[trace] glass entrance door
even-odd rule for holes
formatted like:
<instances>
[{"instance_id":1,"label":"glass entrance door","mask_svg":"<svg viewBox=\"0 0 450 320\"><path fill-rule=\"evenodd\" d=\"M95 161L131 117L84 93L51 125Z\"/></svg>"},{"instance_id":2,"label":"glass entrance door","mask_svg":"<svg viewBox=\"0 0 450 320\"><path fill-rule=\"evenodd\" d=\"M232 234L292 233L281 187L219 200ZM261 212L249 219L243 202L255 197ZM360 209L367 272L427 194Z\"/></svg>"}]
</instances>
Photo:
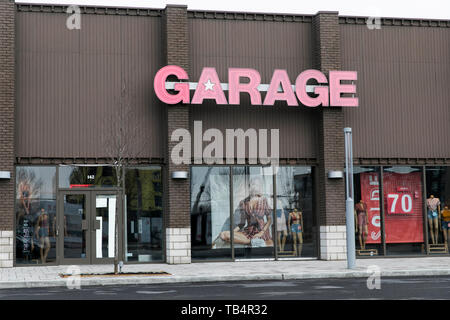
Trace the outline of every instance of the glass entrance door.
<instances>
[{"instance_id":1,"label":"glass entrance door","mask_svg":"<svg viewBox=\"0 0 450 320\"><path fill-rule=\"evenodd\" d=\"M90 253L89 210L90 200L90 196L89 192L63 192L59 198L59 206L57 222L58 226L56 233L58 238L59 259L62 264L84 264L89 263Z\"/></svg>"},{"instance_id":2,"label":"glass entrance door","mask_svg":"<svg viewBox=\"0 0 450 320\"><path fill-rule=\"evenodd\" d=\"M115 192L113 191L61 191L59 195L59 203L56 234L58 239L58 258L60 264L87 264L112 263L115 255L116 241L116 227L121 224L116 222L116 210L120 209ZM122 240L117 233L117 242ZM119 249L119 258L121 253Z\"/></svg>"}]
</instances>

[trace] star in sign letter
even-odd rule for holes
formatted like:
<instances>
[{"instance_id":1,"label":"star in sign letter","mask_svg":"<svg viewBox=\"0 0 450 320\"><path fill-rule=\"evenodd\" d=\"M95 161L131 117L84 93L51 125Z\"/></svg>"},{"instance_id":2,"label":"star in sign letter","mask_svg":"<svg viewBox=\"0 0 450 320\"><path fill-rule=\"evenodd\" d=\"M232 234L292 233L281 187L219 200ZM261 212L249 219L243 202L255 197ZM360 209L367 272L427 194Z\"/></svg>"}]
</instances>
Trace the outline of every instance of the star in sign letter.
<instances>
[{"instance_id":1,"label":"star in sign letter","mask_svg":"<svg viewBox=\"0 0 450 320\"><path fill-rule=\"evenodd\" d=\"M210 90L213 91L213 88L215 84L210 81L212 80L208 79L208 81L204 83L205 88L205 92L206 91Z\"/></svg>"}]
</instances>

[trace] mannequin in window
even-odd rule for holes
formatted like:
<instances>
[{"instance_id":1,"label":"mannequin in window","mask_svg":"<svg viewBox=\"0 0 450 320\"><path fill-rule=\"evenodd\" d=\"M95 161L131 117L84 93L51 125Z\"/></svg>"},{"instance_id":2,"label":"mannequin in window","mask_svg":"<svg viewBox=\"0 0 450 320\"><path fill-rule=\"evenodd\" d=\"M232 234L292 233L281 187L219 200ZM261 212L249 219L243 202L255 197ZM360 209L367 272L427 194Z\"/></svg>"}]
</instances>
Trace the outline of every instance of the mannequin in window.
<instances>
[{"instance_id":1,"label":"mannequin in window","mask_svg":"<svg viewBox=\"0 0 450 320\"><path fill-rule=\"evenodd\" d=\"M277 217L277 233L278 237L279 251L282 252L284 251L285 243L286 243L287 231L286 221L285 214L280 201L278 201L278 206L276 211Z\"/></svg>"},{"instance_id":2,"label":"mannequin in window","mask_svg":"<svg viewBox=\"0 0 450 320\"><path fill-rule=\"evenodd\" d=\"M57 218L58 217L54 216L52 224L52 236L56 238L57 234L56 229L57 231ZM67 222L66 215L64 215L64 237L68 237L67 230Z\"/></svg>"},{"instance_id":3,"label":"mannequin in window","mask_svg":"<svg viewBox=\"0 0 450 320\"><path fill-rule=\"evenodd\" d=\"M303 227L303 220L302 213L301 211L297 211L297 209L295 209L289 213L288 226L288 232L290 232L293 239L293 243L295 255L300 256L301 256L302 251L303 239L302 235Z\"/></svg>"},{"instance_id":4,"label":"mannequin in window","mask_svg":"<svg viewBox=\"0 0 450 320\"><path fill-rule=\"evenodd\" d=\"M23 211L19 211L17 219L19 222L21 218L30 214L31 198L31 189L30 185L27 181L23 181L19 183L18 187L18 191L20 200L20 204L22 205L23 209Z\"/></svg>"},{"instance_id":5,"label":"mannequin in window","mask_svg":"<svg viewBox=\"0 0 450 320\"><path fill-rule=\"evenodd\" d=\"M441 212L441 224L444 237L445 246L448 248L448 242L450 239L450 210L446 204Z\"/></svg>"},{"instance_id":6,"label":"mannequin in window","mask_svg":"<svg viewBox=\"0 0 450 320\"><path fill-rule=\"evenodd\" d=\"M41 208L41 212L38 218L36 225L35 233L40 247L40 251L41 261L43 264L46 263L47 258L50 248L49 229L50 225L49 216L43 207Z\"/></svg>"},{"instance_id":7,"label":"mannequin in window","mask_svg":"<svg viewBox=\"0 0 450 320\"><path fill-rule=\"evenodd\" d=\"M366 238L368 234L367 215L367 205L362 199L356 204L355 205L355 219L357 223L355 224L359 239L360 247L361 250L365 250L365 248Z\"/></svg>"},{"instance_id":8,"label":"mannequin in window","mask_svg":"<svg viewBox=\"0 0 450 320\"><path fill-rule=\"evenodd\" d=\"M430 195L430 196L426 201L428 220L429 229L432 241L432 244L436 244L438 240L439 223L440 213L440 202L439 198L434 197L434 195Z\"/></svg>"}]
</instances>

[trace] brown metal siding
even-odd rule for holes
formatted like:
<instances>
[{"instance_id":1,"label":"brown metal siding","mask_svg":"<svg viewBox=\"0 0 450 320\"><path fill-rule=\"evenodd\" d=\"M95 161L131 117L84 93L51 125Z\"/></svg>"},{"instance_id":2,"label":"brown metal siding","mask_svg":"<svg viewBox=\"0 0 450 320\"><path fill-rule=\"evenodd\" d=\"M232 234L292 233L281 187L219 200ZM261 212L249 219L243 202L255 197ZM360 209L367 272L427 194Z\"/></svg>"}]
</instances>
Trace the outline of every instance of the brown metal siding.
<instances>
[{"instance_id":1,"label":"brown metal siding","mask_svg":"<svg viewBox=\"0 0 450 320\"><path fill-rule=\"evenodd\" d=\"M253 68L261 72L261 83L268 84L275 69L286 69L292 82L294 82L299 73L306 69L312 68L312 50L311 23L255 21L225 20L207 19L189 19L190 67L190 75L191 81L197 81L203 67L215 67L222 83L228 82L228 68L232 67ZM280 158L316 158L317 132L317 114L302 107L286 107L278 106L272 107L250 106L242 94L240 106L229 107L217 106L213 103L208 102L201 106L192 106L191 123L195 120L202 120L204 131L208 128L229 129L241 129L255 128L280 129Z\"/></svg>"},{"instance_id":2,"label":"brown metal siding","mask_svg":"<svg viewBox=\"0 0 450 320\"><path fill-rule=\"evenodd\" d=\"M191 132L193 132L193 121L202 121L203 132L210 128L215 128L220 130L224 136L224 147L226 129L241 129L246 130L250 128L257 130L260 129L268 129L268 151L271 151L270 129L279 129L279 152L280 158L287 159L291 158L310 159L316 157L316 145L313 143L318 140L317 133L317 125L319 120L317 114L314 110L299 111L296 107L280 107L238 106L231 107L229 106L201 105L203 106L192 106L191 125ZM204 146L210 143L205 142Z\"/></svg>"},{"instance_id":3,"label":"brown metal siding","mask_svg":"<svg viewBox=\"0 0 450 320\"><path fill-rule=\"evenodd\" d=\"M16 157L52 158L101 158L107 156L103 143L102 133L105 120L120 102L121 86L126 85L126 101L132 105L134 116L131 126L138 128L138 141L134 144L138 149L146 141L146 149L138 156L163 158L163 142L161 134L165 129L163 107L153 94L153 76L163 63L162 51L160 47L161 35L161 22L159 17L144 17L93 15L87 14L81 15L81 30L68 30L65 25L68 14L17 12L16 29L16 54L17 66L16 71L17 95L16 120Z\"/></svg>"},{"instance_id":4,"label":"brown metal siding","mask_svg":"<svg viewBox=\"0 0 450 320\"><path fill-rule=\"evenodd\" d=\"M380 29L370 30L364 25L341 24L342 66L344 70L358 70L357 90L360 103L359 109L345 109L345 125L353 128L353 138L354 156L358 158L450 158L450 125L450 28L384 26Z\"/></svg>"}]
</instances>

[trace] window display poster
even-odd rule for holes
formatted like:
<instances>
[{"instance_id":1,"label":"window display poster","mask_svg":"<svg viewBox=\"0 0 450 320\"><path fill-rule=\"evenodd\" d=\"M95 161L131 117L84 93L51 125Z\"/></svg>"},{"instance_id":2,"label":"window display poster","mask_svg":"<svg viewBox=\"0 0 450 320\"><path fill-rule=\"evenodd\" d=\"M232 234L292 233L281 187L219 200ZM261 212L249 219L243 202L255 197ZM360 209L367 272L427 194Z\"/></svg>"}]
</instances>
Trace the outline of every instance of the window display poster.
<instances>
[{"instance_id":1,"label":"window display poster","mask_svg":"<svg viewBox=\"0 0 450 320\"><path fill-rule=\"evenodd\" d=\"M379 185L378 177L378 173L374 172L373 173L367 172L360 174L361 190L361 195L363 202L367 204L367 213L368 235L365 243L381 243L381 229L380 208Z\"/></svg>"},{"instance_id":2,"label":"window display poster","mask_svg":"<svg viewBox=\"0 0 450 320\"><path fill-rule=\"evenodd\" d=\"M210 239L216 239L222 231L230 230L229 222L230 212L229 190L228 187L229 183L229 179L228 175L212 174L211 173L209 183L210 181L211 217L211 235Z\"/></svg>"},{"instance_id":3,"label":"window display poster","mask_svg":"<svg viewBox=\"0 0 450 320\"><path fill-rule=\"evenodd\" d=\"M389 172L385 172L383 176L384 205L385 207L385 223L386 243L423 243L423 204L422 193L421 172L412 172L404 174Z\"/></svg>"},{"instance_id":4,"label":"window display poster","mask_svg":"<svg viewBox=\"0 0 450 320\"><path fill-rule=\"evenodd\" d=\"M423 212L421 176L421 172L413 172L405 174L385 172L383 177L384 205L385 218L384 222L385 226L385 235L386 243L406 243L423 242L423 221L422 212ZM367 243L381 243L381 230L380 207L378 173L361 173L361 195L368 208L368 232Z\"/></svg>"},{"instance_id":5,"label":"window display poster","mask_svg":"<svg viewBox=\"0 0 450 320\"><path fill-rule=\"evenodd\" d=\"M32 226L31 222L27 219L24 219L23 222L23 254L27 254L31 253L31 249L32 231Z\"/></svg>"},{"instance_id":6,"label":"window display poster","mask_svg":"<svg viewBox=\"0 0 450 320\"><path fill-rule=\"evenodd\" d=\"M244 233L244 236L250 239L251 243L243 246L249 247L269 247L273 246L272 229L270 225L265 235L261 238L255 238L254 234L258 233L268 222L268 217L265 210L268 210L271 217L273 217L273 200L272 194L273 190L273 179L271 167L263 168L258 167L254 168L250 168L250 172L239 174L234 174L233 179L233 203L234 225L238 227L241 222L244 223L243 228L240 232ZM250 204L252 202L257 204L251 209ZM250 234L253 227L255 232L251 235ZM249 226L248 222L253 222L254 224ZM254 197L257 193L261 196ZM270 223L274 223L272 218ZM257 229L254 225L258 225ZM245 200L246 205L243 204Z\"/></svg>"}]
</instances>

